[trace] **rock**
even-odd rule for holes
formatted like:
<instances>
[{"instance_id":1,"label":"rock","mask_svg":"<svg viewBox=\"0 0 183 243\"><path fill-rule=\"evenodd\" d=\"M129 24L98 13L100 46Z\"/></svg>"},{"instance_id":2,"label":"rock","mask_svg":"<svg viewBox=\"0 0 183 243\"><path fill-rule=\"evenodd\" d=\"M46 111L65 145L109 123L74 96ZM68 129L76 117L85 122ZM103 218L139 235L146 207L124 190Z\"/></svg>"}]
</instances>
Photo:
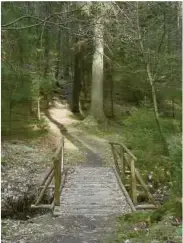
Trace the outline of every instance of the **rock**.
<instances>
[{"instance_id":1,"label":"rock","mask_svg":"<svg viewBox=\"0 0 183 243\"><path fill-rule=\"evenodd\" d=\"M124 243L131 243L132 241L128 239L124 241L126 242Z\"/></svg>"}]
</instances>

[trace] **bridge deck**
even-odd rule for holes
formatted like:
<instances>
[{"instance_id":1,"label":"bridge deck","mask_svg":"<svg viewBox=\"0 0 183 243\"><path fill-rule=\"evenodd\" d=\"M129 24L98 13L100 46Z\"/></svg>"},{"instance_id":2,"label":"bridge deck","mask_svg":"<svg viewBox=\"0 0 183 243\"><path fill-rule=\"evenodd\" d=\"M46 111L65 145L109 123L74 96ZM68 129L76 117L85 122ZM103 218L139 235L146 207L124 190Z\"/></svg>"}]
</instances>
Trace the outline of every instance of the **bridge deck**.
<instances>
[{"instance_id":1,"label":"bridge deck","mask_svg":"<svg viewBox=\"0 0 183 243\"><path fill-rule=\"evenodd\" d=\"M68 174L64 187L61 193L61 203L59 207L55 207L54 211L54 215L69 215L76 216L80 215L87 216L99 216L118 215L130 212L132 211L127 199L120 187L113 168L99 167L87 167L75 166L72 172Z\"/></svg>"}]
</instances>

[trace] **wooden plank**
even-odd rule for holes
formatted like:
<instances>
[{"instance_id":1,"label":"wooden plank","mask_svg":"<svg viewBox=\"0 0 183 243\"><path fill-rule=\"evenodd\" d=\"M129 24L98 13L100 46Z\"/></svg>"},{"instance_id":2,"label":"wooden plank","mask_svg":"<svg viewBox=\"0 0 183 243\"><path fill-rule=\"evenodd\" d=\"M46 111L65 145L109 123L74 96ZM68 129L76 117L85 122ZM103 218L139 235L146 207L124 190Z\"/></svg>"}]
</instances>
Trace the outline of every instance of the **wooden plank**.
<instances>
[{"instance_id":1,"label":"wooden plank","mask_svg":"<svg viewBox=\"0 0 183 243\"><path fill-rule=\"evenodd\" d=\"M54 175L53 170L49 178L41 191L39 196L35 204L36 207L38 204L39 204L43 197L45 192L52 180Z\"/></svg>"},{"instance_id":2,"label":"wooden plank","mask_svg":"<svg viewBox=\"0 0 183 243\"><path fill-rule=\"evenodd\" d=\"M132 200L135 206L137 203L137 193L136 186L137 188L136 184L136 180L135 169L134 161L132 158L130 162L131 168L131 192Z\"/></svg>"},{"instance_id":3,"label":"wooden plank","mask_svg":"<svg viewBox=\"0 0 183 243\"><path fill-rule=\"evenodd\" d=\"M127 201L129 204L133 212L137 210L136 209L127 191L126 190L126 189L122 183L119 175L115 167L113 167L113 169L114 171L119 185L127 200Z\"/></svg>"}]
</instances>

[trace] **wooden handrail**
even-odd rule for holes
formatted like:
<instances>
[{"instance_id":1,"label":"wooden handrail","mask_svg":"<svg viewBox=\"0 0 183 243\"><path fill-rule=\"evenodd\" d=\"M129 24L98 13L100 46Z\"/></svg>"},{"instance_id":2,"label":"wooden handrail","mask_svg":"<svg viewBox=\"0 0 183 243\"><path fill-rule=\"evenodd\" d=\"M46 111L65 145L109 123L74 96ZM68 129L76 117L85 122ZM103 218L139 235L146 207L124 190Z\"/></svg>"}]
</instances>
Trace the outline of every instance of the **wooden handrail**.
<instances>
[{"instance_id":1,"label":"wooden handrail","mask_svg":"<svg viewBox=\"0 0 183 243\"><path fill-rule=\"evenodd\" d=\"M135 206L137 203L137 180L138 180L146 192L149 198L155 206L158 206L158 204L154 199L147 186L141 176L139 172L135 167L135 162L137 159L129 149L122 143L113 142L109 142L112 148L112 151L114 159L116 170L119 175L123 184L123 181L125 184L125 176L127 171L126 170L126 164L130 170L128 171L131 176L131 183L130 185L131 197L134 204ZM115 144L116 145L120 147L120 151L119 151L115 148ZM120 167L119 164L118 155L120 159Z\"/></svg>"},{"instance_id":2,"label":"wooden handrail","mask_svg":"<svg viewBox=\"0 0 183 243\"><path fill-rule=\"evenodd\" d=\"M119 143L113 142L109 142L109 144L118 145L118 146L122 146L123 148L126 152L128 154L136 161L137 159L133 153L121 142Z\"/></svg>"}]
</instances>

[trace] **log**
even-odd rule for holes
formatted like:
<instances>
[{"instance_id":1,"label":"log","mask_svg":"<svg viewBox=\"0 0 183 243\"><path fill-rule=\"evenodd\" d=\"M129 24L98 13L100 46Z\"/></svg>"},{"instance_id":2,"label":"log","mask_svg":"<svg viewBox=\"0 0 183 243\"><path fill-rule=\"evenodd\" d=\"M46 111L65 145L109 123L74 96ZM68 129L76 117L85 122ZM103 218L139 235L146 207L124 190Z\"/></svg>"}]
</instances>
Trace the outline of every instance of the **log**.
<instances>
[{"instance_id":1,"label":"log","mask_svg":"<svg viewBox=\"0 0 183 243\"><path fill-rule=\"evenodd\" d=\"M35 209L52 209L52 205L50 204L42 204L36 205L34 204L30 206L32 207L30 208Z\"/></svg>"},{"instance_id":2,"label":"log","mask_svg":"<svg viewBox=\"0 0 183 243\"><path fill-rule=\"evenodd\" d=\"M158 207L156 205L152 204L146 204L142 205L138 205L134 207L138 210L139 208L139 210L142 209L157 209Z\"/></svg>"},{"instance_id":3,"label":"log","mask_svg":"<svg viewBox=\"0 0 183 243\"><path fill-rule=\"evenodd\" d=\"M132 187L130 186L132 185L128 184L123 185L127 188ZM136 184L137 187L144 187L140 184ZM148 184L147 187L149 187Z\"/></svg>"}]
</instances>

